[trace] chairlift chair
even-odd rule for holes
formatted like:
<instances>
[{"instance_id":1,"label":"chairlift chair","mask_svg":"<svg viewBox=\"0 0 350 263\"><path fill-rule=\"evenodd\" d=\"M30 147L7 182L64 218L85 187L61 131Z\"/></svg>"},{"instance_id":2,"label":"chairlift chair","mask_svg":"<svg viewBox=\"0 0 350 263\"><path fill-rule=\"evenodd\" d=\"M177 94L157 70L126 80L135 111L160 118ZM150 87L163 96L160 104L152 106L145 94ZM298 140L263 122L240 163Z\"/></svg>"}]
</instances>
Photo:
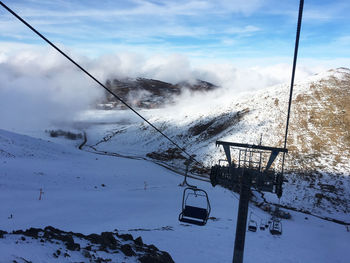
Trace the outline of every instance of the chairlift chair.
<instances>
[{"instance_id":1,"label":"chairlift chair","mask_svg":"<svg viewBox=\"0 0 350 263\"><path fill-rule=\"evenodd\" d=\"M250 212L248 227L248 231L256 232L258 228L257 223L256 221L252 219L252 212Z\"/></svg>"},{"instance_id":2,"label":"chairlift chair","mask_svg":"<svg viewBox=\"0 0 350 263\"><path fill-rule=\"evenodd\" d=\"M282 223L276 218L274 218L270 224L270 233L273 235L281 235L282 233Z\"/></svg>"},{"instance_id":3,"label":"chairlift chair","mask_svg":"<svg viewBox=\"0 0 350 263\"><path fill-rule=\"evenodd\" d=\"M179 215L179 221L183 222L202 226L206 224L210 214L211 209L209 199L207 193L203 190L198 188L188 187L183 191L182 211ZM206 203L206 206L202 207L196 206L193 204L191 206L191 198L199 198ZM190 199L188 198L191 197Z\"/></svg>"},{"instance_id":4,"label":"chairlift chair","mask_svg":"<svg viewBox=\"0 0 350 263\"><path fill-rule=\"evenodd\" d=\"M257 230L257 222L254 220L249 220L248 229L249 231L256 232Z\"/></svg>"},{"instance_id":5,"label":"chairlift chair","mask_svg":"<svg viewBox=\"0 0 350 263\"><path fill-rule=\"evenodd\" d=\"M266 230L269 226L269 223L267 222L265 222L265 228Z\"/></svg>"}]
</instances>

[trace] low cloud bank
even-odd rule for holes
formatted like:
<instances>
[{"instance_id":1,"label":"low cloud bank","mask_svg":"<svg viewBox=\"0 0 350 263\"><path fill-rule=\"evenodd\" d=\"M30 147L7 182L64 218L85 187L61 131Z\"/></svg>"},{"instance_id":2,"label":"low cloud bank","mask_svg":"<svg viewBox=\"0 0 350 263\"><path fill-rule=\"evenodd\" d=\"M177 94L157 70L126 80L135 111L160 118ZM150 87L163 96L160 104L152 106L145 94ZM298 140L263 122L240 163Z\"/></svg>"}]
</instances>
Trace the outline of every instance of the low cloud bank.
<instances>
[{"instance_id":1,"label":"low cloud bank","mask_svg":"<svg viewBox=\"0 0 350 263\"><path fill-rule=\"evenodd\" d=\"M82 112L94 107L96 101L103 97L104 90L59 54L51 49L47 48L40 51L36 50L23 51L13 55L0 54L0 110L1 128L13 130L34 129L44 129L54 123L73 121ZM173 83L184 81L193 82L197 79L208 81L222 88L214 94L193 96L193 94L187 93L179 100L179 105L185 113L187 106L193 111L206 113L210 108L207 104L217 105L229 102L231 96L235 96L244 92L257 90L269 86L290 81L291 67L284 64L266 67L237 68L232 64L207 64L194 68L187 57L180 55L158 56L148 57L131 53L107 55L94 59L87 58L81 56L75 59L102 82L109 78L133 78L140 77L151 78ZM297 78L302 79L315 72L311 69L303 68L298 68Z\"/></svg>"},{"instance_id":2,"label":"low cloud bank","mask_svg":"<svg viewBox=\"0 0 350 263\"><path fill-rule=\"evenodd\" d=\"M7 129L15 130L45 128L54 122L65 121L71 120L77 112L85 109L101 96L101 90L95 88L95 85L85 76L72 67L56 54L49 52L44 54L29 52L24 52L17 55L5 58L0 64L0 111L1 127Z\"/></svg>"}]
</instances>

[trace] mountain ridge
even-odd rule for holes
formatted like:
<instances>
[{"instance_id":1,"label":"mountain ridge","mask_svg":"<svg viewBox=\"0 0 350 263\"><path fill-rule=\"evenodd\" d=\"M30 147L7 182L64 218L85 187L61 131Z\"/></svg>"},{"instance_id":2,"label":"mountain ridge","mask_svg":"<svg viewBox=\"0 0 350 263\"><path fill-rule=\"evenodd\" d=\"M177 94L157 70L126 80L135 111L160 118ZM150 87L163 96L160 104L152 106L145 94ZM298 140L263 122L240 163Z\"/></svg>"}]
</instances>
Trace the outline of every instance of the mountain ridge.
<instances>
[{"instance_id":1,"label":"mountain ridge","mask_svg":"<svg viewBox=\"0 0 350 263\"><path fill-rule=\"evenodd\" d=\"M133 107L136 107L146 109L158 108L166 106L166 104L173 104L175 97L179 96L186 90L187 90L193 93L213 91L219 87L209 82L197 79L193 82L184 81L174 84L173 84L159 80L143 78L140 77L135 79L131 78L117 79L108 79L105 84L107 88ZM112 109L116 108L121 109L125 109L125 106L112 95L108 92L105 93L105 98L99 105L100 108L107 109Z\"/></svg>"}]
</instances>

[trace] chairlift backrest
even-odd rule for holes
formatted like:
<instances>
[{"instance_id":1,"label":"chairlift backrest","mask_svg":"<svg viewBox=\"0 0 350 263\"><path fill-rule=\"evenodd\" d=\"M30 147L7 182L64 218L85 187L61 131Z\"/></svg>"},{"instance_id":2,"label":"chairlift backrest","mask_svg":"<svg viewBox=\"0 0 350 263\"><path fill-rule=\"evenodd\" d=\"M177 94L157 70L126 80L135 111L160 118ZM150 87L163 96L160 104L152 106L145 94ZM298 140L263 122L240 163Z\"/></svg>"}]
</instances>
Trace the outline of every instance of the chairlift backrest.
<instances>
[{"instance_id":1,"label":"chairlift backrest","mask_svg":"<svg viewBox=\"0 0 350 263\"><path fill-rule=\"evenodd\" d=\"M209 199L207 194L204 190L191 187L189 187L184 190L183 195L182 210L179 216L179 221L199 225L205 225L209 217L211 209ZM200 206L192 201L194 200L188 197L193 197L202 199L202 204L204 200L204 205Z\"/></svg>"},{"instance_id":2,"label":"chairlift backrest","mask_svg":"<svg viewBox=\"0 0 350 263\"><path fill-rule=\"evenodd\" d=\"M282 233L282 223L277 219L273 219L271 223L270 224L270 233L273 235L281 235Z\"/></svg>"},{"instance_id":3,"label":"chairlift backrest","mask_svg":"<svg viewBox=\"0 0 350 263\"><path fill-rule=\"evenodd\" d=\"M263 232L266 228L266 222L262 221L261 220L260 226L260 230L263 230Z\"/></svg>"},{"instance_id":4,"label":"chairlift backrest","mask_svg":"<svg viewBox=\"0 0 350 263\"><path fill-rule=\"evenodd\" d=\"M257 225L256 221L252 220L249 220L248 229L249 231L256 232L257 230Z\"/></svg>"}]
</instances>

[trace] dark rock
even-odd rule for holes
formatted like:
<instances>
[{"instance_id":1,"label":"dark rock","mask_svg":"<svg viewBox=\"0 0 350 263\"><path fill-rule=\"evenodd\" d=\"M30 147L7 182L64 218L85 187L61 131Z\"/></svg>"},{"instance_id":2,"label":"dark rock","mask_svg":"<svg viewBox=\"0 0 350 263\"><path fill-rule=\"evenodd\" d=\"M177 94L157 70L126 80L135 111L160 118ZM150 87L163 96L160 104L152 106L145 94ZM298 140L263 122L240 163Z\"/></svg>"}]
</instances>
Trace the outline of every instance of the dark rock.
<instances>
[{"instance_id":1,"label":"dark rock","mask_svg":"<svg viewBox=\"0 0 350 263\"><path fill-rule=\"evenodd\" d=\"M79 251L80 249L80 244L72 242L72 243L70 242L68 243L66 243L66 247L68 250L75 251Z\"/></svg>"},{"instance_id":2,"label":"dark rock","mask_svg":"<svg viewBox=\"0 0 350 263\"><path fill-rule=\"evenodd\" d=\"M118 240L115 238L113 233L111 232L102 232L101 235L95 234L91 234L86 237L89 240L93 243L96 244L100 244L101 246L99 250L106 251L107 251L106 248L115 249L117 248L118 244Z\"/></svg>"},{"instance_id":3,"label":"dark rock","mask_svg":"<svg viewBox=\"0 0 350 263\"><path fill-rule=\"evenodd\" d=\"M78 233L68 232L74 235L79 238L85 239L86 237L86 236L80 233Z\"/></svg>"},{"instance_id":4,"label":"dark rock","mask_svg":"<svg viewBox=\"0 0 350 263\"><path fill-rule=\"evenodd\" d=\"M91 234L87 236L87 239L91 241L91 242L95 244L99 244L101 242L100 239L101 239L100 235L96 234Z\"/></svg>"},{"instance_id":5,"label":"dark rock","mask_svg":"<svg viewBox=\"0 0 350 263\"><path fill-rule=\"evenodd\" d=\"M23 235L30 236L28 237L38 238L39 236L38 237L39 232L43 231L42 230L38 228L31 228L29 229L24 232L23 231Z\"/></svg>"},{"instance_id":6,"label":"dark rock","mask_svg":"<svg viewBox=\"0 0 350 263\"><path fill-rule=\"evenodd\" d=\"M118 242L113 235L113 233L111 232L102 232L101 235L101 245L107 247L108 247L112 249L116 249L117 244Z\"/></svg>"},{"instance_id":7,"label":"dark rock","mask_svg":"<svg viewBox=\"0 0 350 263\"><path fill-rule=\"evenodd\" d=\"M98 263L102 263L109 262L112 260L108 259L104 259L100 257L98 257L98 258L93 261L93 262Z\"/></svg>"},{"instance_id":8,"label":"dark rock","mask_svg":"<svg viewBox=\"0 0 350 263\"><path fill-rule=\"evenodd\" d=\"M139 237L134 240L134 243L139 246L143 246L144 244L142 239L140 235Z\"/></svg>"},{"instance_id":9,"label":"dark rock","mask_svg":"<svg viewBox=\"0 0 350 263\"><path fill-rule=\"evenodd\" d=\"M5 234L8 234L8 232L1 230L0 231L0 238L3 238Z\"/></svg>"},{"instance_id":10,"label":"dark rock","mask_svg":"<svg viewBox=\"0 0 350 263\"><path fill-rule=\"evenodd\" d=\"M85 246L85 250L91 251L92 246L90 245L86 247Z\"/></svg>"},{"instance_id":11,"label":"dark rock","mask_svg":"<svg viewBox=\"0 0 350 263\"><path fill-rule=\"evenodd\" d=\"M101 245L98 250L101 251L108 253L109 253L109 252L106 246L102 245Z\"/></svg>"},{"instance_id":12,"label":"dark rock","mask_svg":"<svg viewBox=\"0 0 350 263\"><path fill-rule=\"evenodd\" d=\"M131 234L119 234L117 232L102 232L100 235L96 234L91 234L87 236L79 233L68 232L62 231L51 226L48 226L43 229L30 228L30 229L23 231L21 230L13 231L13 234L20 235L16 242L28 240L27 236L40 240L42 247L44 242L56 243L58 249L51 255L55 258L59 258L60 256L69 257L68 251L80 251L81 255L85 257L90 262L111 262L112 260L108 258L102 258L95 255L96 251L103 251L109 254L122 253L127 257L138 256L141 263L146 263L150 262L155 263L172 263L173 261L171 257L168 253L160 251L153 245L145 245L141 237L137 237L135 240ZM75 237L81 239L86 245L85 249L81 249L80 244L74 242ZM0 237L8 233L0 230ZM121 245L121 242L130 243ZM66 249L66 251L61 251Z\"/></svg>"},{"instance_id":13,"label":"dark rock","mask_svg":"<svg viewBox=\"0 0 350 263\"><path fill-rule=\"evenodd\" d=\"M125 255L129 257L132 256L136 255L132 248L129 244L125 244L121 246L121 250Z\"/></svg>"},{"instance_id":14,"label":"dark rock","mask_svg":"<svg viewBox=\"0 0 350 263\"><path fill-rule=\"evenodd\" d=\"M68 234L56 235L54 234L50 237L55 239L63 241L65 244L67 249L73 251L79 251L80 249L80 244L75 243L73 238L72 235ZM47 235L49 235L47 231L46 234Z\"/></svg>"},{"instance_id":15,"label":"dark rock","mask_svg":"<svg viewBox=\"0 0 350 263\"><path fill-rule=\"evenodd\" d=\"M60 234L64 233L64 232L51 226L48 226L44 228L44 232L51 232L56 234Z\"/></svg>"},{"instance_id":16,"label":"dark rock","mask_svg":"<svg viewBox=\"0 0 350 263\"><path fill-rule=\"evenodd\" d=\"M117 234L118 237L121 238L126 241L133 241L133 236L130 234Z\"/></svg>"},{"instance_id":17,"label":"dark rock","mask_svg":"<svg viewBox=\"0 0 350 263\"><path fill-rule=\"evenodd\" d=\"M92 257L90 253L88 252L90 251L85 250L84 249L82 253L85 258L87 258L91 259Z\"/></svg>"},{"instance_id":18,"label":"dark rock","mask_svg":"<svg viewBox=\"0 0 350 263\"><path fill-rule=\"evenodd\" d=\"M141 263L174 263L174 262L170 255L166 252L162 252L160 253L150 254L142 256L138 259Z\"/></svg>"},{"instance_id":19,"label":"dark rock","mask_svg":"<svg viewBox=\"0 0 350 263\"><path fill-rule=\"evenodd\" d=\"M152 244L150 245L148 245L148 247L150 250L159 251L157 247Z\"/></svg>"}]
</instances>

